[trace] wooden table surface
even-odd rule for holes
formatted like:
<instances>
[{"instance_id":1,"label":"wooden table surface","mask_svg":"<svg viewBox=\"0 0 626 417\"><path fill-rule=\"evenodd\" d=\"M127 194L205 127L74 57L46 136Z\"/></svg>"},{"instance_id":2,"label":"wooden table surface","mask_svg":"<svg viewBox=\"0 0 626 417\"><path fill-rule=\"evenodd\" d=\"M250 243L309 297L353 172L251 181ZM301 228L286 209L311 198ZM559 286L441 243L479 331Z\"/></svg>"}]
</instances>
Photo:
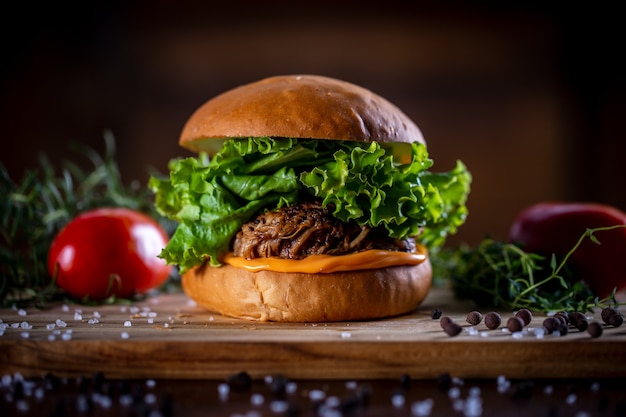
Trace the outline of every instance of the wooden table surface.
<instances>
[{"instance_id":1,"label":"wooden table surface","mask_svg":"<svg viewBox=\"0 0 626 417\"><path fill-rule=\"evenodd\" d=\"M626 325L618 327L605 326L601 338L591 338L589 334L571 327L567 335L537 337L535 331L546 317L537 313L523 332L516 335L502 329L488 330L482 322L474 327L465 322L466 314L475 307L454 300L449 291L436 288L415 312L399 317L377 321L325 323L261 323L227 318L197 307L183 294L160 294L130 305L85 306L59 304L44 310L28 309L0 309L3 328L0 338L0 374L17 372L30 378L50 374L73 377L101 372L109 378L220 379L244 370L257 379L274 373L297 379L383 379L405 374L411 378L432 379L447 373L463 378L496 378L502 375L511 378L626 378ZM463 325L463 331L456 337L448 336L430 315L434 308ZM504 321L514 313L500 311ZM601 321L598 311L589 320Z\"/></svg>"}]
</instances>

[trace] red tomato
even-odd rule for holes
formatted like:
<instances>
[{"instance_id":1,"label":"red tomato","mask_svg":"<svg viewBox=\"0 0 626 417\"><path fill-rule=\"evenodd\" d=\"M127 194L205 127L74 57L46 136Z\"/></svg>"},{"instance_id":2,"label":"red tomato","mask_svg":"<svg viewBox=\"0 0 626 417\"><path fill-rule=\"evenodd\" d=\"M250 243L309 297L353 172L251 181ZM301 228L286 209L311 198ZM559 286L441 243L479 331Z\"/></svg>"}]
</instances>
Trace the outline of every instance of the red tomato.
<instances>
[{"instance_id":1,"label":"red tomato","mask_svg":"<svg viewBox=\"0 0 626 417\"><path fill-rule=\"evenodd\" d=\"M537 253L547 256L557 255L559 263L576 244L587 229L620 225L626 225L626 214L615 207L594 203L542 202L521 211L512 223L509 233L509 241L522 244L525 251ZM597 295L604 297L610 294L616 287L618 291L626 287L626 228L619 228L611 230L595 232L594 236L601 244L596 243L587 237L568 260L568 265L590 288Z\"/></svg>"},{"instance_id":2,"label":"red tomato","mask_svg":"<svg viewBox=\"0 0 626 417\"><path fill-rule=\"evenodd\" d=\"M48 254L48 270L53 277L56 271L57 284L73 297L94 300L101 300L113 295L123 298L127 298L136 293L140 294L163 284L171 272L171 266L166 265L164 260L156 257L167 243L168 238L165 232L155 220L145 214L124 208L100 208L80 214L65 226L54 239Z\"/></svg>"}]
</instances>

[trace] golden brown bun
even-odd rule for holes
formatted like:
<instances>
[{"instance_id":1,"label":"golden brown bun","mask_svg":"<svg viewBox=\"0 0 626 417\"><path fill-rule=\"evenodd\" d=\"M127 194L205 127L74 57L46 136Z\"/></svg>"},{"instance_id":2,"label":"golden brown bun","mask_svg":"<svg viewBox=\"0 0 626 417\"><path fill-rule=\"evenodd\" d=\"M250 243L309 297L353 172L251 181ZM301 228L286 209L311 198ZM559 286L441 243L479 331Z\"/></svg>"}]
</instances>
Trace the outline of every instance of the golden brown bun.
<instances>
[{"instance_id":1,"label":"golden brown bun","mask_svg":"<svg viewBox=\"0 0 626 417\"><path fill-rule=\"evenodd\" d=\"M310 75L289 75L268 78L232 89L210 100L195 111L184 127L179 140L181 146L196 152L205 151L211 154L219 150L224 138L273 137L305 138L390 143L400 143L425 142L418 126L398 108L387 100L362 87L332 78Z\"/></svg>"},{"instance_id":2,"label":"golden brown bun","mask_svg":"<svg viewBox=\"0 0 626 417\"><path fill-rule=\"evenodd\" d=\"M395 316L412 311L421 303L430 290L432 274L431 264L428 259L418 265L393 267L369 270L324 274L282 273L267 271L252 272L228 265L217 267L203 266L190 270L182 276L182 286L186 294L204 308L227 316L252 320L292 322L324 322L374 319Z\"/></svg>"}]
</instances>

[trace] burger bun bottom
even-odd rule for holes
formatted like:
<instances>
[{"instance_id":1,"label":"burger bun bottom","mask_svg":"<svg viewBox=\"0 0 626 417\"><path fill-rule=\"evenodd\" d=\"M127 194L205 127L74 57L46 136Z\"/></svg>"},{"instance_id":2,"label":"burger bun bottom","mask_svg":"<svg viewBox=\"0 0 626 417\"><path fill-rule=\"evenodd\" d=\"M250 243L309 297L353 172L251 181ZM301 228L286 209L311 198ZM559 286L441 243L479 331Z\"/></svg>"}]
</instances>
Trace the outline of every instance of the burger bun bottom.
<instances>
[{"instance_id":1,"label":"burger bun bottom","mask_svg":"<svg viewBox=\"0 0 626 417\"><path fill-rule=\"evenodd\" d=\"M432 273L431 263L427 259L419 264L366 270L315 274L262 271L254 272L228 265L213 268L207 264L191 269L182 275L182 287L185 293L200 306L226 316L258 321L293 322L327 322L369 320L394 316L414 311L427 295L431 287Z\"/></svg>"}]
</instances>

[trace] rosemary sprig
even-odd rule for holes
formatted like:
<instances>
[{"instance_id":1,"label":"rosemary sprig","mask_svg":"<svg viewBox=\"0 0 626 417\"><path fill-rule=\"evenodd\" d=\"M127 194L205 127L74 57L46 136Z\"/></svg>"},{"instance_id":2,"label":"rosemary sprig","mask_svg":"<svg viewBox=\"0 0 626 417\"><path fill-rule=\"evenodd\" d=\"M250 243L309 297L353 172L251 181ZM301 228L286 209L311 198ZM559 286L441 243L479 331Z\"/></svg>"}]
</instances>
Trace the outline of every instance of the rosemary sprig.
<instances>
[{"instance_id":1,"label":"rosemary sprig","mask_svg":"<svg viewBox=\"0 0 626 417\"><path fill-rule=\"evenodd\" d=\"M91 169L84 170L72 161L65 161L58 175L46 155L40 156L38 169L27 171L20 182L13 181L0 161L0 250L0 302L2 306L32 304L41 305L62 295L52 281L46 266L48 249L59 230L79 213L97 207L111 206L126 207L149 214L162 223L168 233L172 226L154 210L152 194L146 186L133 181L129 186L123 184L115 158L115 141L111 131L104 131L105 148L104 156L85 145L75 144L71 147L91 163Z\"/></svg>"},{"instance_id":2,"label":"rosemary sprig","mask_svg":"<svg viewBox=\"0 0 626 417\"><path fill-rule=\"evenodd\" d=\"M615 291L608 297L601 299L594 294L584 282L578 279L568 267L568 260L585 239L591 239L594 243L599 243L595 233L625 227L625 225L588 229L582 234L577 242L559 262L554 254L550 258L534 253L528 253L515 244L486 238L476 247L462 246L458 248L441 250L434 259L434 267L439 279L449 281L457 298L473 300L477 305L513 310L524 308L545 312L556 311L590 311L594 308L618 304L615 298Z\"/></svg>"}]
</instances>

